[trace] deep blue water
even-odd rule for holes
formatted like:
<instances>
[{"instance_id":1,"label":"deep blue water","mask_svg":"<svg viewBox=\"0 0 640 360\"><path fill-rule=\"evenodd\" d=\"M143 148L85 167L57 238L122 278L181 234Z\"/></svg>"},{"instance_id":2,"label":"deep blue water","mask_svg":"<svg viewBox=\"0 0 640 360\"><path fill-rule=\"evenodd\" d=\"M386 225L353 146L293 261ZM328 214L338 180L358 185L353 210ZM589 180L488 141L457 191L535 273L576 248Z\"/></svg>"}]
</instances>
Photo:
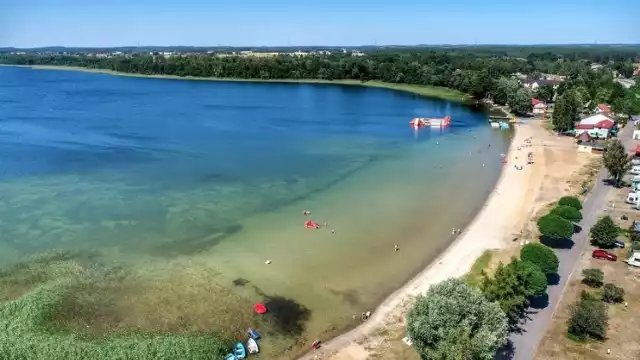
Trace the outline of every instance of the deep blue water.
<instances>
[{"instance_id":1,"label":"deep blue water","mask_svg":"<svg viewBox=\"0 0 640 360\"><path fill-rule=\"evenodd\" d=\"M55 247L79 247L89 244L114 245L135 241L144 244L146 236L154 235L159 242L201 237L215 232L236 231L239 220L248 214L275 209L292 201L328 188L362 168L387 157L400 156L403 150L430 139L487 125L485 115L453 102L426 99L405 93L353 86L191 81L123 77L79 72L0 67L0 219L0 228L11 250L4 256L16 256ZM443 131L422 132L417 138L407 123L415 116L441 116L452 115L454 126Z\"/></svg>"}]
</instances>

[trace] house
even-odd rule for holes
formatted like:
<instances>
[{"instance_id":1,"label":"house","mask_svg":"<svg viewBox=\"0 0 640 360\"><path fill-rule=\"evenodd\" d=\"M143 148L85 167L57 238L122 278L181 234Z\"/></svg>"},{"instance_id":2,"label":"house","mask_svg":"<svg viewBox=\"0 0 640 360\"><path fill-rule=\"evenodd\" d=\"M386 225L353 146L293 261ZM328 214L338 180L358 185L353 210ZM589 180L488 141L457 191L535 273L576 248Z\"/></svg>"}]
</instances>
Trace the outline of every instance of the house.
<instances>
[{"instance_id":1,"label":"house","mask_svg":"<svg viewBox=\"0 0 640 360\"><path fill-rule=\"evenodd\" d=\"M528 79L523 81L523 86L533 91L534 91L539 87L543 85L552 85L554 89L557 89L558 85L559 85L560 81L547 79Z\"/></svg>"},{"instance_id":2,"label":"house","mask_svg":"<svg viewBox=\"0 0 640 360\"><path fill-rule=\"evenodd\" d=\"M542 114L546 112L547 108L547 106L543 101L533 98L532 101L532 112L534 115L538 114Z\"/></svg>"},{"instance_id":3,"label":"house","mask_svg":"<svg viewBox=\"0 0 640 360\"><path fill-rule=\"evenodd\" d=\"M603 113L598 113L587 117L581 120L575 127L576 135L580 135L581 133L585 132L593 138L600 139L604 139L608 138L610 134L616 125L615 120L607 114Z\"/></svg>"},{"instance_id":4,"label":"house","mask_svg":"<svg viewBox=\"0 0 640 360\"><path fill-rule=\"evenodd\" d=\"M598 71L603 69L604 67L603 65L596 63L592 63L590 67L591 70L594 71Z\"/></svg>"},{"instance_id":5,"label":"house","mask_svg":"<svg viewBox=\"0 0 640 360\"><path fill-rule=\"evenodd\" d=\"M602 153L606 145L604 142L598 141L594 138L590 136L588 132L581 132L576 138L578 145L578 152L597 153Z\"/></svg>"},{"instance_id":6,"label":"house","mask_svg":"<svg viewBox=\"0 0 640 360\"><path fill-rule=\"evenodd\" d=\"M608 105L604 104L598 104L596 108L592 111L595 113L612 113L611 109Z\"/></svg>"}]
</instances>

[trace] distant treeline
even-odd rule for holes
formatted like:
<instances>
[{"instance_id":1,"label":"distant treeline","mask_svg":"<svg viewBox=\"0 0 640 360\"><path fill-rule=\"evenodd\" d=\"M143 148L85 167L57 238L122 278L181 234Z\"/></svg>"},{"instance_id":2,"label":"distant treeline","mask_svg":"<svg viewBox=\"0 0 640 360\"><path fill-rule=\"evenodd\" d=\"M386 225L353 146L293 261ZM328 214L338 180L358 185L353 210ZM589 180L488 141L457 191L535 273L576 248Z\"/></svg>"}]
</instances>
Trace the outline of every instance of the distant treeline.
<instances>
[{"instance_id":1,"label":"distant treeline","mask_svg":"<svg viewBox=\"0 0 640 360\"><path fill-rule=\"evenodd\" d=\"M335 46L286 46L266 47L196 46L136 46L92 48L72 47L46 47L25 49L11 48L0 48L0 53L17 51L31 53L61 52L72 53L119 52L129 53L168 52L187 52L191 53L224 52L228 53L244 51L292 53L296 51L310 52L319 51L339 52L344 49L348 51L355 50L366 53L385 52L408 53L424 53L431 52L465 54L477 57L495 57L530 58L528 57L561 58L572 60L582 59L600 63L615 61L637 60L640 56L640 44L606 44L602 45L586 44L565 45L437 45L387 45L383 46L369 45L347 47Z\"/></svg>"},{"instance_id":2,"label":"distant treeline","mask_svg":"<svg viewBox=\"0 0 640 360\"><path fill-rule=\"evenodd\" d=\"M590 52L586 49L585 58L579 57L579 53L573 53L571 61L560 53L539 52L531 53L522 58L505 56L501 53L489 54L491 48L477 47L489 53L485 57L465 51L397 52L375 52L362 56L352 56L345 54L294 56L289 55L269 56L218 56L211 54L176 55L168 57L145 54L121 55L102 58L86 55L44 55L26 54L22 55L0 54L0 63L24 65L44 65L75 66L149 75L168 75L223 78L262 79L322 79L326 80L351 79L364 81L375 80L387 82L439 86L455 89L470 94L477 99L481 99L492 93L499 79L517 72L530 75L533 79L539 77L541 73L556 74L576 77L590 70L592 58L620 59L607 66L631 77L633 70L632 55L638 56L638 52L608 48L608 52L596 47ZM510 52L523 51L516 48Z\"/></svg>"}]
</instances>

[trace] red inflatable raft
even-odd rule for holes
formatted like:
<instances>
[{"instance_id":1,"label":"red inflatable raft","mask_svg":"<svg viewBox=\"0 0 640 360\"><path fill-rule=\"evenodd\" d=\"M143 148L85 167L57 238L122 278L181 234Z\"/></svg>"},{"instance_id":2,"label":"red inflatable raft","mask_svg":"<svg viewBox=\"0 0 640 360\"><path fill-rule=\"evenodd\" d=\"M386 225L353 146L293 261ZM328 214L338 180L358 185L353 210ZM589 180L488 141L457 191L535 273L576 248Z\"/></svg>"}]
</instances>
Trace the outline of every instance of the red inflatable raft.
<instances>
[{"instance_id":1,"label":"red inflatable raft","mask_svg":"<svg viewBox=\"0 0 640 360\"><path fill-rule=\"evenodd\" d=\"M307 220L304 224L304 226L307 228L318 229L322 226L319 223L311 221L312 220Z\"/></svg>"}]
</instances>

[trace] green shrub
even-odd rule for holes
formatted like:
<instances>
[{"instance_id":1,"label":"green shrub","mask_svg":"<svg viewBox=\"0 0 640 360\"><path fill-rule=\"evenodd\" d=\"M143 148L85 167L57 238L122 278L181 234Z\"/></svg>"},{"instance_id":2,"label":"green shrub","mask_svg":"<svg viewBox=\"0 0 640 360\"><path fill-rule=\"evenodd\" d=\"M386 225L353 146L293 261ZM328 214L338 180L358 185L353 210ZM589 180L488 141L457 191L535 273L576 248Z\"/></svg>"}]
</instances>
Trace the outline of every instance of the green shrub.
<instances>
[{"instance_id":1,"label":"green shrub","mask_svg":"<svg viewBox=\"0 0 640 360\"><path fill-rule=\"evenodd\" d=\"M579 210L578 210L573 207L564 205L560 205L551 210L551 214L557 215L569 221L574 222L578 222L582 219L582 215Z\"/></svg>"},{"instance_id":2,"label":"green shrub","mask_svg":"<svg viewBox=\"0 0 640 360\"><path fill-rule=\"evenodd\" d=\"M574 208L578 210L582 210L582 204L580 200L577 197L573 196L565 196L561 198L560 198L558 202L559 207L560 206L569 206Z\"/></svg>"},{"instance_id":3,"label":"green shrub","mask_svg":"<svg viewBox=\"0 0 640 360\"><path fill-rule=\"evenodd\" d=\"M567 322L568 328L568 333L579 339L592 338L601 340L605 338L608 325L608 317L605 304L584 291L580 299L570 306L571 316Z\"/></svg>"},{"instance_id":4,"label":"green shrub","mask_svg":"<svg viewBox=\"0 0 640 360\"><path fill-rule=\"evenodd\" d=\"M530 243L525 245L521 248L520 255L521 260L530 262L538 266L546 275L555 274L557 273L559 265L559 261L554 251L549 247L539 243Z\"/></svg>"},{"instance_id":5,"label":"green shrub","mask_svg":"<svg viewBox=\"0 0 640 360\"><path fill-rule=\"evenodd\" d=\"M599 219L591 228L590 234L591 236L591 243L592 245L604 248L611 248L613 247L618 236L620 230L618 226L616 226L611 217L608 215Z\"/></svg>"},{"instance_id":6,"label":"green shrub","mask_svg":"<svg viewBox=\"0 0 640 360\"><path fill-rule=\"evenodd\" d=\"M599 269L592 268L590 269L586 269L582 271L583 279L583 283L584 283L592 287L598 287L602 286L604 278L604 276L603 272Z\"/></svg>"},{"instance_id":7,"label":"green shrub","mask_svg":"<svg viewBox=\"0 0 640 360\"><path fill-rule=\"evenodd\" d=\"M603 288L603 301L610 303L620 303L623 301L625 292L623 288L617 286L611 283L606 283Z\"/></svg>"},{"instance_id":8,"label":"green shrub","mask_svg":"<svg viewBox=\"0 0 640 360\"><path fill-rule=\"evenodd\" d=\"M551 239L559 240L560 239L566 239L571 237L573 233L574 228L572 223L559 216L552 214L547 214L539 219L537 223L539 231L542 235Z\"/></svg>"},{"instance_id":9,"label":"green shrub","mask_svg":"<svg viewBox=\"0 0 640 360\"><path fill-rule=\"evenodd\" d=\"M545 275L539 267L528 261L512 258L511 262L507 264L500 263L492 278L485 274L481 287L482 292L490 302L497 302L506 315L511 325L515 325L522 316L524 310L528 307L530 298L544 294L547 289L547 280Z\"/></svg>"}]
</instances>

